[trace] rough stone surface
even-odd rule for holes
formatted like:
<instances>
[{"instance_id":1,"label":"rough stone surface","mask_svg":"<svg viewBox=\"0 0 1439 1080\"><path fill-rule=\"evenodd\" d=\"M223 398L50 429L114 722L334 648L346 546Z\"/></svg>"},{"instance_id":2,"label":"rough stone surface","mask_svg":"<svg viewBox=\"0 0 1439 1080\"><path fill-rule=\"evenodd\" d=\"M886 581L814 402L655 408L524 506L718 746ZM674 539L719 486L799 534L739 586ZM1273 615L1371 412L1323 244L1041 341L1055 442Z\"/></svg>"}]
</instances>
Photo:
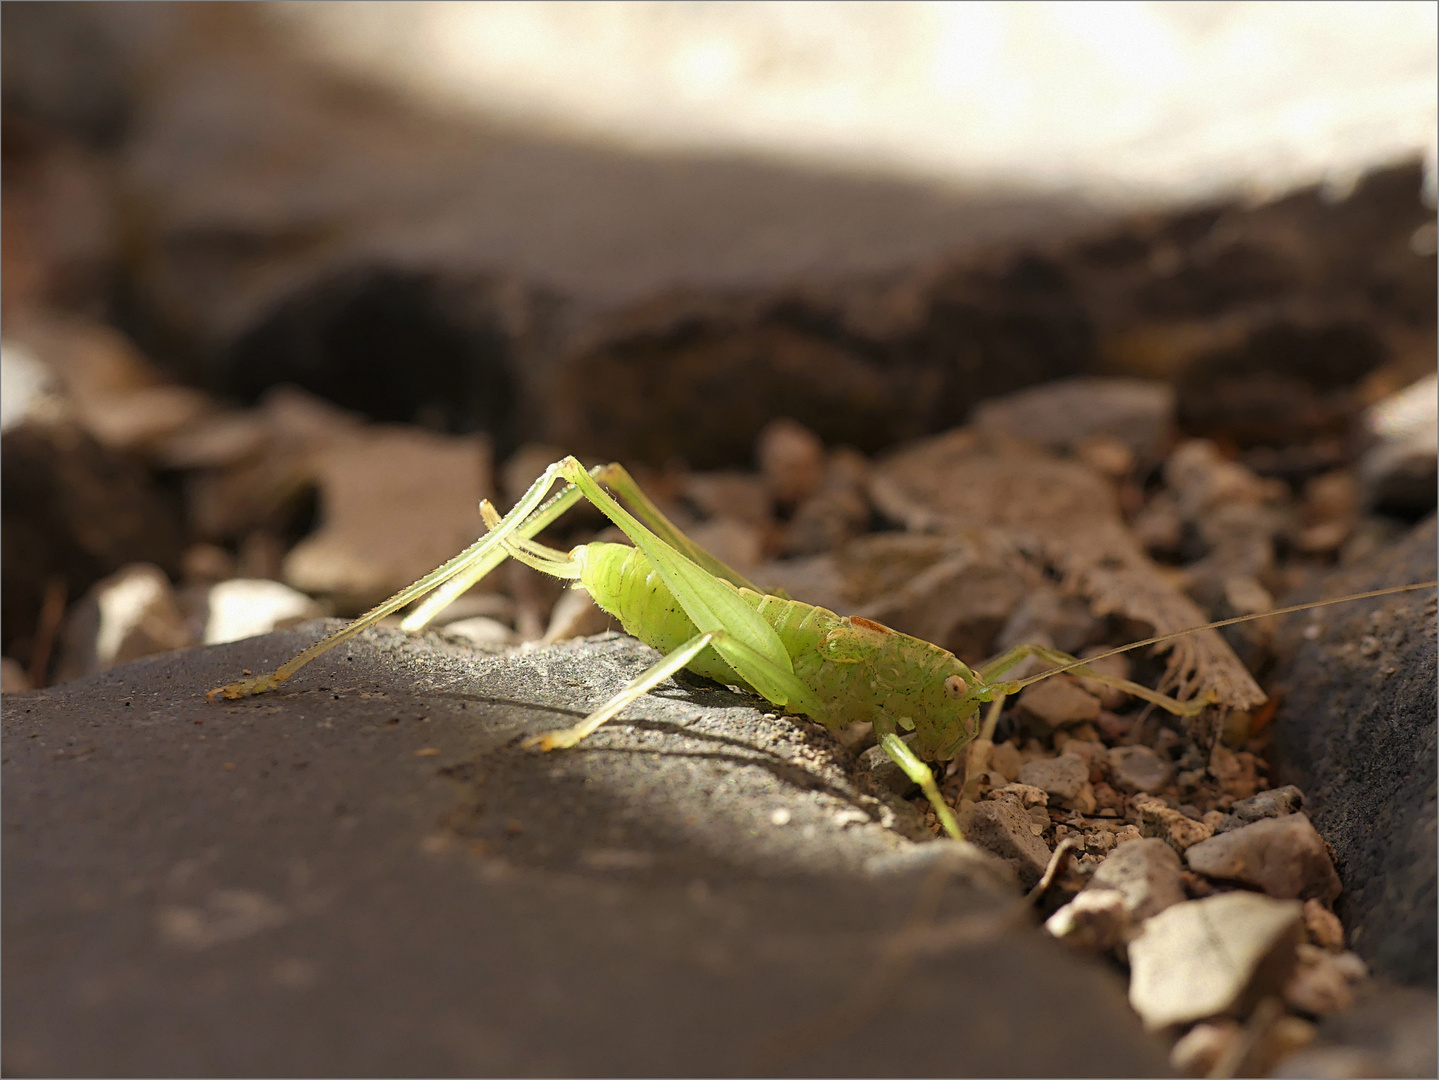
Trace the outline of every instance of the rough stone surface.
<instances>
[{"instance_id":1,"label":"rough stone surface","mask_svg":"<svg viewBox=\"0 0 1439 1080\"><path fill-rule=\"evenodd\" d=\"M848 1074L1158 1074L1164 1053L1144 1038L1112 974L1084 965L1037 929L991 930L912 959L903 1010L850 1010L922 887L923 874L870 874L870 860L917 849L891 828L914 810L868 797L855 786L848 752L814 724L768 717L747 698L716 689L661 687L574 751L541 756L517 749L518 735L570 723L653 661L654 652L618 635L503 656L372 630L318 661L272 696L209 706L200 694L240 673L272 667L317 637L315 624L241 642L142 660L54 689L4 697L3 1030L5 1072L31 1074ZM951 880L935 925L1010 912L1014 893Z\"/></svg>"},{"instance_id":2,"label":"rough stone surface","mask_svg":"<svg viewBox=\"0 0 1439 1080\"><path fill-rule=\"evenodd\" d=\"M1112 747L1108 752L1109 765L1116 785L1131 792L1138 791L1153 794L1161 790L1169 781L1173 772L1172 766L1149 747L1142 745Z\"/></svg>"},{"instance_id":3,"label":"rough stone surface","mask_svg":"<svg viewBox=\"0 0 1439 1080\"><path fill-rule=\"evenodd\" d=\"M1332 901L1339 896L1342 886L1323 841L1305 814L1297 813L1278 818L1264 819L1198 843L1186 849L1185 858L1191 868L1210 877L1237 881L1260 889L1276 899L1317 899Z\"/></svg>"},{"instance_id":4,"label":"rough stone surface","mask_svg":"<svg viewBox=\"0 0 1439 1080\"><path fill-rule=\"evenodd\" d=\"M1192 845L1210 838L1214 828L1205 822L1193 820L1156 797L1141 794L1134 797L1133 806L1140 818L1139 828L1142 835L1166 840L1176 851L1182 852Z\"/></svg>"},{"instance_id":5,"label":"rough stone surface","mask_svg":"<svg viewBox=\"0 0 1439 1080\"><path fill-rule=\"evenodd\" d=\"M1303 792L1295 785L1287 785L1270 791L1265 791L1233 803L1228 814L1215 827L1216 835L1265 818L1272 818L1294 813L1304 806Z\"/></svg>"},{"instance_id":6,"label":"rough stone surface","mask_svg":"<svg viewBox=\"0 0 1439 1080\"><path fill-rule=\"evenodd\" d=\"M1352 946L1378 973L1412 985L1433 987L1439 975L1439 953L1436 949L1436 763L1436 631L1432 590L1323 608L1286 618L1276 639L1277 676L1285 697L1274 721L1275 755L1283 778L1306 792L1306 811L1334 851L1347 888L1335 908L1348 930ZM1318 590L1287 598L1294 602L1435 578L1436 524L1432 517L1364 566L1326 578Z\"/></svg>"},{"instance_id":7,"label":"rough stone surface","mask_svg":"<svg viewBox=\"0 0 1439 1080\"><path fill-rule=\"evenodd\" d=\"M1111 852L1094 872L1084 890L1110 890L1118 892L1133 920L1137 924L1186 899L1181 876L1180 859L1169 845L1159 839L1142 839L1119 845Z\"/></svg>"},{"instance_id":8,"label":"rough stone surface","mask_svg":"<svg viewBox=\"0 0 1439 1080\"><path fill-rule=\"evenodd\" d=\"M1018 779L1020 783L1042 789L1051 795L1063 800L1074 799L1089 780L1089 768L1085 761L1075 755L1063 754L1056 758L1040 759L1028 762L1021 766Z\"/></svg>"},{"instance_id":9,"label":"rough stone surface","mask_svg":"<svg viewBox=\"0 0 1439 1080\"><path fill-rule=\"evenodd\" d=\"M1149 1028L1157 1029L1225 1014L1242 1012L1263 996L1279 991L1292 971L1302 928L1302 905L1243 892L1232 892L1174 905L1145 923L1143 932L1128 945L1131 968L1130 1002Z\"/></svg>"},{"instance_id":10,"label":"rough stone surface","mask_svg":"<svg viewBox=\"0 0 1439 1080\"><path fill-rule=\"evenodd\" d=\"M966 839L1003 859L1012 866L1025 888L1031 888L1042 877L1052 853L1041 837L1035 835L1033 819L1013 799L994 799L975 804L969 815L960 822Z\"/></svg>"}]
</instances>

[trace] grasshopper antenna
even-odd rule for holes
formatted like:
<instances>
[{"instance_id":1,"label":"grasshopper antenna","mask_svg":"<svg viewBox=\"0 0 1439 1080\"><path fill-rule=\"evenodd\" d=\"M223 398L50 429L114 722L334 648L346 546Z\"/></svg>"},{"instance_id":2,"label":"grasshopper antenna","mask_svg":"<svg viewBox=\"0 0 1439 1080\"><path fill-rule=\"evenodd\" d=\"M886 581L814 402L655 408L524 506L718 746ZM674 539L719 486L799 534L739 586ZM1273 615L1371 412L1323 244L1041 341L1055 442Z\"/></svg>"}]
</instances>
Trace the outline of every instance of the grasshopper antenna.
<instances>
[{"instance_id":1,"label":"grasshopper antenna","mask_svg":"<svg viewBox=\"0 0 1439 1080\"><path fill-rule=\"evenodd\" d=\"M1439 586L1439 580L1402 585L1285 607L1264 612L1234 617L1141 640L1080 660L1065 664L1016 681L1015 688L1022 688L1045 678L1116 655L1140 648L1196 633L1260 619L1343 603L1432 588Z\"/></svg>"}]
</instances>

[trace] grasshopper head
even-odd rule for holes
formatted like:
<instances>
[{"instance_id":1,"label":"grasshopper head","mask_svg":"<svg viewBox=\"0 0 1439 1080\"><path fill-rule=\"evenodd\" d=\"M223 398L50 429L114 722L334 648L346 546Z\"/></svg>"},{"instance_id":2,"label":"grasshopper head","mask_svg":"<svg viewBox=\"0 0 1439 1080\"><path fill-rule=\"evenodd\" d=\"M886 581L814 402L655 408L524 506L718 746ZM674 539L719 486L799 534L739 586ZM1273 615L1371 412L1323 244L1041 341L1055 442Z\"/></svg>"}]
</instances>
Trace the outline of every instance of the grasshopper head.
<instances>
[{"instance_id":1,"label":"grasshopper head","mask_svg":"<svg viewBox=\"0 0 1439 1080\"><path fill-rule=\"evenodd\" d=\"M977 736L980 726L980 706L992 698L989 689L977 674L953 656L946 656L945 661L926 679L915 716L915 737L910 745L921 760L944 761L952 759Z\"/></svg>"}]
</instances>

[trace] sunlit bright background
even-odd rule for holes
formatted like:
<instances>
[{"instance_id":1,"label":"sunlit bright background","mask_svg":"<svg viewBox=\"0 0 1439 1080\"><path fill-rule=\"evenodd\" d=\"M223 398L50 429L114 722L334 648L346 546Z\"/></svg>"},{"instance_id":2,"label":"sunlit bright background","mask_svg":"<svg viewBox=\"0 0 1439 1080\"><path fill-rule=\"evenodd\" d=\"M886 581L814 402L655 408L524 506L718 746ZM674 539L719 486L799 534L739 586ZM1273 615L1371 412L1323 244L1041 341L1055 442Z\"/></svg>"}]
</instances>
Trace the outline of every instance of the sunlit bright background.
<instances>
[{"instance_id":1,"label":"sunlit bright background","mask_svg":"<svg viewBox=\"0 0 1439 1080\"><path fill-rule=\"evenodd\" d=\"M940 179L987 180L1084 189L1089 195L1186 197L1236 189L1260 194L1321 178L1342 187L1362 166L1423 151L1435 159L1437 3L1070 2L572 2L498 0L482 3L265 4L264 12L329 61L450 106L642 147L738 151Z\"/></svg>"}]
</instances>

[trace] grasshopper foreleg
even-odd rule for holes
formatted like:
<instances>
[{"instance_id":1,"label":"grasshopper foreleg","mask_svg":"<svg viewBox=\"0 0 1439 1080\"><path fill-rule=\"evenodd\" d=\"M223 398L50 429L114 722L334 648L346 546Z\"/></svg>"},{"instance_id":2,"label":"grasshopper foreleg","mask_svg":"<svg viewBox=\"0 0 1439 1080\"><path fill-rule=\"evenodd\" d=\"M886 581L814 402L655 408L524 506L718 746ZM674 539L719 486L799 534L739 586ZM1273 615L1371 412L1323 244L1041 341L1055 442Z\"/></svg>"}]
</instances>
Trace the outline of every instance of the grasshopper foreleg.
<instances>
[{"instance_id":1,"label":"grasshopper foreleg","mask_svg":"<svg viewBox=\"0 0 1439 1080\"><path fill-rule=\"evenodd\" d=\"M761 669L768 678L788 687L791 699L786 703L793 711L806 712L814 707L810 691L791 673L786 673L725 631L701 632L650 667L601 708L574 727L529 738L521 744L527 748L549 750L573 746L616 715L624 708L685 667L707 647L715 647L738 673L748 679Z\"/></svg>"}]
</instances>

